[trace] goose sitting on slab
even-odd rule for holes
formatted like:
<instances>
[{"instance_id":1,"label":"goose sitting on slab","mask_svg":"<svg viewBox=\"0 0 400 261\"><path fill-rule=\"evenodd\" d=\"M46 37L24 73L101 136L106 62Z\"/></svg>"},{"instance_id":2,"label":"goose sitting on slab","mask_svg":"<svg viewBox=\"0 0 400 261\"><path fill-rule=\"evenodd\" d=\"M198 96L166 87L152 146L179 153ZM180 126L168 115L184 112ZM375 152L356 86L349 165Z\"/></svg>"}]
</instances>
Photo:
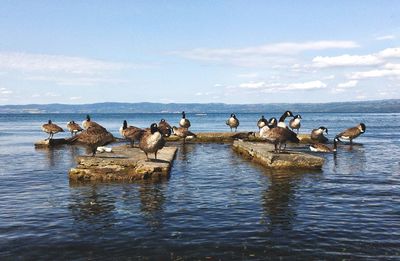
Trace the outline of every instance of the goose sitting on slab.
<instances>
[{"instance_id":1,"label":"goose sitting on slab","mask_svg":"<svg viewBox=\"0 0 400 261\"><path fill-rule=\"evenodd\" d=\"M134 126L128 126L127 122L128 121L124 120L122 125L119 131L120 131L121 136L129 141L132 148L134 147L134 143L135 141L139 141L144 132L144 130Z\"/></svg>"},{"instance_id":2,"label":"goose sitting on slab","mask_svg":"<svg viewBox=\"0 0 400 261\"><path fill-rule=\"evenodd\" d=\"M295 115L297 116L293 116L295 117L289 121L289 126L292 130L296 129L298 134L299 130L299 129L301 126L300 120L302 119L301 115Z\"/></svg>"},{"instance_id":3,"label":"goose sitting on slab","mask_svg":"<svg viewBox=\"0 0 400 261\"><path fill-rule=\"evenodd\" d=\"M230 117L226 122L226 126L227 124L230 128L232 132L233 127L234 128L236 133L237 129L238 125L239 127L239 121L236 116L236 115L232 113Z\"/></svg>"},{"instance_id":4,"label":"goose sitting on slab","mask_svg":"<svg viewBox=\"0 0 400 261\"><path fill-rule=\"evenodd\" d=\"M257 125L259 129L259 130L265 126L268 125L268 120L264 118L264 116L263 114L259 120L258 119Z\"/></svg>"},{"instance_id":5,"label":"goose sitting on slab","mask_svg":"<svg viewBox=\"0 0 400 261\"><path fill-rule=\"evenodd\" d=\"M79 126L80 125L74 122L75 121L71 121L67 123L67 128L70 132L72 137L75 133L75 135L79 132L83 131L83 129Z\"/></svg>"},{"instance_id":6,"label":"goose sitting on slab","mask_svg":"<svg viewBox=\"0 0 400 261\"><path fill-rule=\"evenodd\" d=\"M294 117L293 113L290 111L285 111L280 118L278 123L277 126L280 127L285 128L287 127L285 123L285 119L288 117Z\"/></svg>"},{"instance_id":7,"label":"goose sitting on slab","mask_svg":"<svg viewBox=\"0 0 400 261\"><path fill-rule=\"evenodd\" d=\"M345 130L337 135L336 134L336 139L337 137L340 142L341 140L339 139L349 140L350 142L350 144L352 144L352 140L356 138L365 132L366 128L366 125L363 123L361 123L356 126Z\"/></svg>"},{"instance_id":8,"label":"goose sitting on slab","mask_svg":"<svg viewBox=\"0 0 400 261\"><path fill-rule=\"evenodd\" d=\"M111 133L109 132L104 128L100 126L92 126L90 127L89 127L85 130L70 139L70 144L83 144L90 148L93 158L96 154L97 149L99 146L103 146L108 144L114 141L115 139Z\"/></svg>"},{"instance_id":9,"label":"goose sitting on slab","mask_svg":"<svg viewBox=\"0 0 400 261\"><path fill-rule=\"evenodd\" d=\"M91 119L89 115L86 115L86 121L85 119L82 123L82 125L84 129L88 129L90 127L99 127L99 126L103 128L104 128L104 127L97 123L93 121L91 121Z\"/></svg>"},{"instance_id":10,"label":"goose sitting on slab","mask_svg":"<svg viewBox=\"0 0 400 261\"><path fill-rule=\"evenodd\" d=\"M184 111L182 113L182 117L179 123L179 126L185 128L187 128L188 129L191 125L190 121L187 118L186 120L186 115Z\"/></svg>"},{"instance_id":11,"label":"goose sitting on slab","mask_svg":"<svg viewBox=\"0 0 400 261\"><path fill-rule=\"evenodd\" d=\"M187 137L191 137L192 138L196 137L196 133L195 135L194 133L189 131L187 128L178 127L180 128L178 128L175 126L172 127L173 133L173 134L181 138L183 138L183 143L185 143Z\"/></svg>"},{"instance_id":12,"label":"goose sitting on slab","mask_svg":"<svg viewBox=\"0 0 400 261\"><path fill-rule=\"evenodd\" d=\"M43 124L41 128L43 132L50 134L48 135L50 136L46 139L44 140L50 140L52 139L54 134L61 132L64 132L64 130L59 126L51 122L53 121L50 120L49 119L47 124Z\"/></svg>"},{"instance_id":13,"label":"goose sitting on slab","mask_svg":"<svg viewBox=\"0 0 400 261\"><path fill-rule=\"evenodd\" d=\"M268 142L274 144L275 148L275 153L278 153L282 151L282 145L284 145L286 149L286 142L288 141L296 143L299 143L299 139L298 139L296 134L292 131L287 128L277 127L270 129L266 131L265 132L260 138L264 139Z\"/></svg>"},{"instance_id":14,"label":"goose sitting on slab","mask_svg":"<svg viewBox=\"0 0 400 261\"><path fill-rule=\"evenodd\" d=\"M334 140L333 146L332 148L326 145L327 144L317 143L311 144L310 147L309 147L312 152L322 152L326 153L335 152L337 151L337 144L338 140L336 137Z\"/></svg>"},{"instance_id":15,"label":"goose sitting on slab","mask_svg":"<svg viewBox=\"0 0 400 261\"><path fill-rule=\"evenodd\" d=\"M169 137L172 133L172 129L170 125L165 119L161 119L158 125L159 130L163 135L165 137Z\"/></svg>"},{"instance_id":16,"label":"goose sitting on slab","mask_svg":"<svg viewBox=\"0 0 400 261\"><path fill-rule=\"evenodd\" d=\"M147 160L149 160L148 153L155 153L155 159L157 159L157 152L164 147L165 143L163 136L160 132L156 123L152 123L150 127L150 130L146 131L141 138L139 143L139 147L146 155Z\"/></svg>"},{"instance_id":17,"label":"goose sitting on slab","mask_svg":"<svg viewBox=\"0 0 400 261\"><path fill-rule=\"evenodd\" d=\"M328 133L328 129L326 127L322 126L317 129L313 129L311 132L311 136L310 137L312 141L320 143L326 143L328 142L328 138L324 136L323 132L324 133L325 131L327 135Z\"/></svg>"}]
</instances>

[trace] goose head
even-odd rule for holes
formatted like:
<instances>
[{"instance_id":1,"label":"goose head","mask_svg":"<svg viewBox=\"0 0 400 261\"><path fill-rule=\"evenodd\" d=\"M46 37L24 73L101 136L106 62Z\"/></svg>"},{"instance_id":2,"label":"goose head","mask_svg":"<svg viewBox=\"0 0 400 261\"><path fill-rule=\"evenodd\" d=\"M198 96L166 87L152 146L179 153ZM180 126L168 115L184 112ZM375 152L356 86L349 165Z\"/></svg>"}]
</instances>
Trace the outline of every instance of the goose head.
<instances>
[{"instance_id":1,"label":"goose head","mask_svg":"<svg viewBox=\"0 0 400 261\"><path fill-rule=\"evenodd\" d=\"M158 127L156 123L152 123L150 127L151 134L155 134L154 133L159 131Z\"/></svg>"},{"instance_id":2,"label":"goose head","mask_svg":"<svg viewBox=\"0 0 400 261\"><path fill-rule=\"evenodd\" d=\"M366 125L364 123L360 123L358 127L362 133L364 133L366 129Z\"/></svg>"}]
</instances>

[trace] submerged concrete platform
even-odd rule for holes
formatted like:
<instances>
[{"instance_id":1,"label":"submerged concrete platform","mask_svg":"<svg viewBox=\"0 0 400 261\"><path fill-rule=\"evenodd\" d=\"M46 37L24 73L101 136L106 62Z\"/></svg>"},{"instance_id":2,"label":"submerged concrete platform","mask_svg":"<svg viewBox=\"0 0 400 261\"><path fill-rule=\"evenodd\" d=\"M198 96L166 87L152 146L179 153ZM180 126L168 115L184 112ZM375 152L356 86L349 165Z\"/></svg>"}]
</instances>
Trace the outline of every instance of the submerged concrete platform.
<instances>
[{"instance_id":1,"label":"submerged concrete platform","mask_svg":"<svg viewBox=\"0 0 400 261\"><path fill-rule=\"evenodd\" d=\"M154 159L154 154L149 154L151 161L146 161L146 157L143 151L138 148L132 148L124 145L111 148L114 152L110 153L97 154L95 157L87 156L78 156L76 159L78 164L76 168L72 168L69 172L69 177L71 181L130 181L148 179L157 179L169 176L172 163L175 157L177 149L176 147L165 147L157 153L157 160Z\"/></svg>"},{"instance_id":2,"label":"submerged concrete platform","mask_svg":"<svg viewBox=\"0 0 400 261\"><path fill-rule=\"evenodd\" d=\"M279 154L274 152L274 145L266 143L254 142L250 142L239 140L233 142L233 149L242 155L268 168L279 169L321 169L324 163L325 159L321 157L311 155L306 153L300 152L288 151L280 153Z\"/></svg>"}]
</instances>

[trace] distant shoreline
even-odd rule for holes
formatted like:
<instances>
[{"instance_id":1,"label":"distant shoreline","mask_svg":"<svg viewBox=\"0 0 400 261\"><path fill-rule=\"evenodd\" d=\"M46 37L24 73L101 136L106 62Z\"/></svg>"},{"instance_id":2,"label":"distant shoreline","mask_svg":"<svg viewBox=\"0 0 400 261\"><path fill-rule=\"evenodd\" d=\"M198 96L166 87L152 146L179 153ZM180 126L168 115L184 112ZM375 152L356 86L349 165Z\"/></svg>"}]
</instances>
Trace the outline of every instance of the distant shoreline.
<instances>
[{"instance_id":1,"label":"distant shoreline","mask_svg":"<svg viewBox=\"0 0 400 261\"><path fill-rule=\"evenodd\" d=\"M16 105L0 105L0 114L37 114L60 113L179 113L183 111L196 114L219 113L280 113L286 110L290 110L296 113L379 113L400 113L400 99L392 99L390 100L358 101L348 102L314 103L281 103L259 104L236 104L214 103L151 103L147 102L137 103L125 103L113 102L86 104L38 104Z\"/></svg>"}]
</instances>

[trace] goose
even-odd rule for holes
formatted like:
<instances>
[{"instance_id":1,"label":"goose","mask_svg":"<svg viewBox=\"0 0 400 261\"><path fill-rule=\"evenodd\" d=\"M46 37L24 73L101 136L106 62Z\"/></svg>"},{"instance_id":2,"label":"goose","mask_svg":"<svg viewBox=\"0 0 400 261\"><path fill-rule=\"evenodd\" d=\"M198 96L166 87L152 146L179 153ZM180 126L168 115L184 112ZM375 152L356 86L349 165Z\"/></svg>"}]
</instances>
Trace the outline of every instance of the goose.
<instances>
[{"instance_id":1,"label":"goose","mask_svg":"<svg viewBox=\"0 0 400 261\"><path fill-rule=\"evenodd\" d=\"M328 134L328 129L326 127L322 126L317 129L313 129L311 132L311 137L310 135L311 140L317 142L322 143L326 143L328 142L328 138L326 138L323 134L323 132L327 132L325 133Z\"/></svg>"},{"instance_id":2,"label":"goose","mask_svg":"<svg viewBox=\"0 0 400 261\"><path fill-rule=\"evenodd\" d=\"M236 115L232 113L229 119L226 122L226 126L227 124L230 128L232 132L233 127L234 129L235 127L235 133L237 130L238 125L239 127L239 121L236 117Z\"/></svg>"},{"instance_id":3,"label":"goose","mask_svg":"<svg viewBox=\"0 0 400 261\"><path fill-rule=\"evenodd\" d=\"M170 125L165 119L161 119L158 125L159 130L164 136L165 137L169 137L171 135L172 131L172 129Z\"/></svg>"},{"instance_id":4,"label":"goose","mask_svg":"<svg viewBox=\"0 0 400 261\"><path fill-rule=\"evenodd\" d=\"M332 148L324 144L320 143L314 143L309 146L311 147L309 147L312 152L327 152L325 153L336 152L337 150L337 143L338 139L336 137L334 140L333 146Z\"/></svg>"},{"instance_id":5,"label":"goose","mask_svg":"<svg viewBox=\"0 0 400 261\"><path fill-rule=\"evenodd\" d=\"M124 119L123 124L120 129L120 133L122 137L123 137L129 141L132 148L134 147L134 143L136 140L139 141L144 132L144 130L134 126L128 126L126 119L125 121Z\"/></svg>"},{"instance_id":6,"label":"goose","mask_svg":"<svg viewBox=\"0 0 400 261\"><path fill-rule=\"evenodd\" d=\"M187 118L186 120L186 115L184 111L182 113L182 117L179 123L180 127L187 128L189 128L191 125L189 120Z\"/></svg>"},{"instance_id":7,"label":"goose","mask_svg":"<svg viewBox=\"0 0 400 261\"><path fill-rule=\"evenodd\" d=\"M269 119L268 124L270 128L277 127L277 119L274 117L273 117Z\"/></svg>"},{"instance_id":8,"label":"goose","mask_svg":"<svg viewBox=\"0 0 400 261\"><path fill-rule=\"evenodd\" d=\"M139 143L139 147L146 155L147 160L149 160L148 153L155 153L155 159L157 159L157 152L164 147L165 143L163 136L160 132L156 123L152 123L150 127L150 130L146 131L141 138Z\"/></svg>"},{"instance_id":9,"label":"goose","mask_svg":"<svg viewBox=\"0 0 400 261\"><path fill-rule=\"evenodd\" d=\"M98 126L102 127L101 125L93 121L91 121L91 119L89 115L86 115L86 121L85 119L82 123L82 125L84 129L88 129L90 127L100 127Z\"/></svg>"},{"instance_id":10,"label":"goose","mask_svg":"<svg viewBox=\"0 0 400 261\"><path fill-rule=\"evenodd\" d=\"M90 148L92 152L92 156L94 157L96 155L97 147L106 145L114 141L115 139L111 133L109 132L104 128L100 126L90 126L85 130L71 138L70 137L69 143L72 144L83 144Z\"/></svg>"},{"instance_id":11,"label":"goose","mask_svg":"<svg viewBox=\"0 0 400 261\"><path fill-rule=\"evenodd\" d=\"M278 126L279 127L272 128L266 131L265 132L261 138L266 140L266 141L271 143L274 144L276 154L280 152L282 148L282 145L285 145L284 151L285 150L287 141L297 143L300 141L297 137L296 133L295 133L287 128L283 128Z\"/></svg>"},{"instance_id":12,"label":"goose","mask_svg":"<svg viewBox=\"0 0 400 261\"><path fill-rule=\"evenodd\" d=\"M64 132L64 130L59 126L51 122L53 121L50 120L49 119L47 124L43 124L41 128L43 132L50 134L48 135L50 136L46 139L44 140L51 140L53 137L53 135L59 132Z\"/></svg>"},{"instance_id":13,"label":"goose","mask_svg":"<svg viewBox=\"0 0 400 261\"><path fill-rule=\"evenodd\" d=\"M297 133L299 133L299 129L301 126L300 120L302 119L301 115L295 115L297 116L293 116L295 117L289 121L289 126L292 130L296 129L297 131Z\"/></svg>"},{"instance_id":14,"label":"goose","mask_svg":"<svg viewBox=\"0 0 400 261\"><path fill-rule=\"evenodd\" d=\"M339 141L341 141L340 139L350 140L350 144L352 144L352 140L356 138L365 132L366 128L366 125L363 123L361 123L356 126L351 128L349 128L347 129L335 136L337 137Z\"/></svg>"},{"instance_id":15,"label":"goose","mask_svg":"<svg viewBox=\"0 0 400 261\"><path fill-rule=\"evenodd\" d=\"M72 137L75 133L76 136L77 133L82 131L83 129L79 126L80 125L74 122L75 121L71 121L67 123L67 128L70 132Z\"/></svg>"},{"instance_id":16,"label":"goose","mask_svg":"<svg viewBox=\"0 0 400 261\"><path fill-rule=\"evenodd\" d=\"M277 126L280 127L285 128L287 127L284 121L285 121L286 117L291 116L289 117L294 117L291 111L287 111L285 112L284 112L280 118L278 123Z\"/></svg>"},{"instance_id":17,"label":"goose","mask_svg":"<svg viewBox=\"0 0 400 261\"><path fill-rule=\"evenodd\" d=\"M174 135L179 136L177 137L183 138L183 143L185 143L187 137L196 137L196 133L195 135L194 133L189 131L187 128L181 128L183 127L176 128L178 127L174 126L172 128Z\"/></svg>"},{"instance_id":18,"label":"goose","mask_svg":"<svg viewBox=\"0 0 400 261\"><path fill-rule=\"evenodd\" d=\"M263 114L259 120L258 119L257 125L259 129L259 130L265 126L268 125L268 120L264 118L264 116Z\"/></svg>"}]
</instances>

